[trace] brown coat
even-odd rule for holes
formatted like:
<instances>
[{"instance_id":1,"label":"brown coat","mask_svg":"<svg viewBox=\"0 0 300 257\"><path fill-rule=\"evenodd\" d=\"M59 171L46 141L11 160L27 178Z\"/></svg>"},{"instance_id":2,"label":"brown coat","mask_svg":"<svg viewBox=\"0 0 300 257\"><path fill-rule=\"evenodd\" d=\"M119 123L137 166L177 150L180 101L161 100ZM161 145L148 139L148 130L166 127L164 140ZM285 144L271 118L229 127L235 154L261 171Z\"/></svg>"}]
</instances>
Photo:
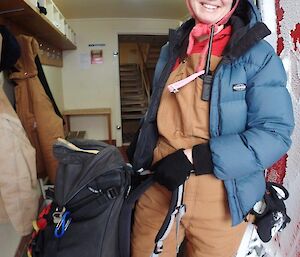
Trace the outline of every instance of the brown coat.
<instances>
[{"instance_id":1,"label":"brown coat","mask_svg":"<svg viewBox=\"0 0 300 257\"><path fill-rule=\"evenodd\" d=\"M63 124L62 119L56 115L52 104L45 92L37 75L38 74L35 62L35 58L38 53L39 46L37 42L34 38L20 34L17 39L21 47L21 56L15 66L18 71L11 74L10 79L13 79L17 85L15 86L16 107L17 113L23 125L31 143L36 150L37 158L37 169L39 177L45 177L46 174L52 183L54 184L57 166L57 161L54 157L52 151L52 147L55 140L60 137L64 139Z\"/></svg>"},{"instance_id":2,"label":"brown coat","mask_svg":"<svg viewBox=\"0 0 300 257\"><path fill-rule=\"evenodd\" d=\"M2 88L2 73L0 73L0 223L4 223L11 222L16 231L22 236L30 233L32 229L32 221L36 218L38 206L38 200L37 177L36 170L35 151L28 139L21 123L6 96Z\"/></svg>"}]
</instances>

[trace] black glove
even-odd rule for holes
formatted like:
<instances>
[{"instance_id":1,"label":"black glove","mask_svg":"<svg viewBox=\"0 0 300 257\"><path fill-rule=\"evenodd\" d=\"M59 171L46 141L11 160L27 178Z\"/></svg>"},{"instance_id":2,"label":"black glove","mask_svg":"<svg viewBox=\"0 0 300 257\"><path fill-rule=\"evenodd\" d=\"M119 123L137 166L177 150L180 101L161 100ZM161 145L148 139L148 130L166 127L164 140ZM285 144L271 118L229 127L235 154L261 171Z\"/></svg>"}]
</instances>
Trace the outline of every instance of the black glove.
<instances>
[{"instance_id":1,"label":"black glove","mask_svg":"<svg viewBox=\"0 0 300 257\"><path fill-rule=\"evenodd\" d=\"M159 183L167 188L168 190L173 191L179 186L185 182L190 173L194 168L191 162L187 158L183 151L185 149L180 149L175 152L167 156L156 163L149 169L154 171L154 179Z\"/></svg>"},{"instance_id":2,"label":"black glove","mask_svg":"<svg viewBox=\"0 0 300 257\"><path fill-rule=\"evenodd\" d=\"M271 182L267 182L266 186L267 190L263 200L262 201L263 204L259 211L254 207L251 213L255 215L255 221L254 223L257 227L257 232L260 238L263 242L267 242L271 240L271 239L278 231L282 231L291 220L289 216L288 216L286 212L286 208L284 202L289 196L288 191L281 185Z\"/></svg>"},{"instance_id":3,"label":"black glove","mask_svg":"<svg viewBox=\"0 0 300 257\"><path fill-rule=\"evenodd\" d=\"M195 174L198 175L210 174L213 173L213 166L211 152L210 148L208 143L203 143L205 144L200 144L196 145L192 148L192 152L193 162L195 170Z\"/></svg>"}]
</instances>

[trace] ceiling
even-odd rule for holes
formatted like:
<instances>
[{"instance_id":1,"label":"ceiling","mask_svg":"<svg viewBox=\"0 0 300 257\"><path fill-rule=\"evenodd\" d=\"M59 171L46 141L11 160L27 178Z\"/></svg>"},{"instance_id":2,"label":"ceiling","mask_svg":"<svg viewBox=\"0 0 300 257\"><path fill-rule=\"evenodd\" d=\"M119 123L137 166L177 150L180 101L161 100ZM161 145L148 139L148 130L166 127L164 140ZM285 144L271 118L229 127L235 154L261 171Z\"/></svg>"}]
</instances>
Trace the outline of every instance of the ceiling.
<instances>
[{"instance_id":1,"label":"ceiling","mask_svg":"<svg viewBox=\"0 0 300 257\"><path fill-rule=\"evenodd\" d=\"M68 19L91 18L144 18L167 19L177 19L182 20L187 16L188 12L186 8L184 0L53 0L64 16Z\"/></svg>"}]
</instances>

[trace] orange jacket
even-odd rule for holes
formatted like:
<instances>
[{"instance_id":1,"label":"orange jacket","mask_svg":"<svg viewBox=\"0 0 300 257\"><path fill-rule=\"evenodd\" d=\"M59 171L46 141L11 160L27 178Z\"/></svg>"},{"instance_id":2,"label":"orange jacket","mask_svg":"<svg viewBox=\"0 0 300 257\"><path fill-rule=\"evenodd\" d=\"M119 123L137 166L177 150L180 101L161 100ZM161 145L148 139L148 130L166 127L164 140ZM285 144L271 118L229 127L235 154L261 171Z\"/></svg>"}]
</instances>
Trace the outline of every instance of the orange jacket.
<instances>
[{"instance_id":1,"label":"orange jacket","mask_svg":"<svg viewBox=\"0 0 300 257\"><path fill-rule=\"evenodd\" d=\"M37 171L39 177L44 177L47 175L52 183L54 184L57 166L57 161L54 157L52 151L52 147L55 140L60 137L64 138L63 124L62 120L55 112L52 104L45 92L37 75L38 74L35 62L35 58L38 53L39 46L36 40L32 37L21 35L17 37L17 39L21 48L21 56L15 66L18 72L11 73L10 78L17 84L15 88L16 106L17 113L23 125L31 143L36 150L37 160Z\"/></svg>"}]
</instances>

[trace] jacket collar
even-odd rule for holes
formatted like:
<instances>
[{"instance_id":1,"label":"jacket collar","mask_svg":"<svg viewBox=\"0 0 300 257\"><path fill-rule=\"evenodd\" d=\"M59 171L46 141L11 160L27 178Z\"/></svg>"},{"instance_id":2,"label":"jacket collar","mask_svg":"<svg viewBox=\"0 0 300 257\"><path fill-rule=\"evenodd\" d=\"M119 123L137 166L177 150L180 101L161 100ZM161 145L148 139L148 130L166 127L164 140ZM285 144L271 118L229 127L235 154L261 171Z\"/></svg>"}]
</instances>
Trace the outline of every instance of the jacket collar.
<instances>
[{"instance_id":1,"label":"jacket collar","mask_svg":"<svg viewBox=\"0 0 300 257\"><path fill-rule=\"evenodd\" d=\"M192 18L185 22L177 29L176 30L172 29L169 30L169 35L170 49L171 51L178 50L180 55L182 51L186 51L188 45L189 35L192 29L195 25L195 20Z\"/></svg>"},{"instance_id":2,"label":"jacket collar","mask_svg":"<svg viewBox=\"0 0 300 257\"><path fill-rule=\"evenodd\" d=\"M261 22L257 22L254 26L250 27L250 29L248 25L244 25L242 21L239 17L235 16L230 21L232 28L233 33L223 53L223 55L231 59L235 59L241 56L257 43L263 39L272 33L270 31L265 24Z\"/></svg>"}]
</instances>

